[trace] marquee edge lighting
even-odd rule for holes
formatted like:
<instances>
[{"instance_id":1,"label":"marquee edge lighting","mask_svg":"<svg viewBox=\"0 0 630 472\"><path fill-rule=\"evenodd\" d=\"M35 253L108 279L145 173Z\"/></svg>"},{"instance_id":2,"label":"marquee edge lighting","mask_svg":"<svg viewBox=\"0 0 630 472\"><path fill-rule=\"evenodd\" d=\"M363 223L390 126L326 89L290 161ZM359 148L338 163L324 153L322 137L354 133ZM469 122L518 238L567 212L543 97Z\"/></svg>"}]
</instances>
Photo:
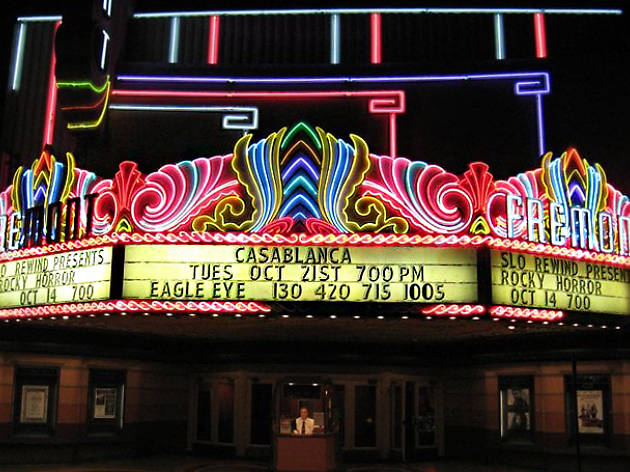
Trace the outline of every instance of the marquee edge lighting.
<instances>
[{"instance_id":1,"label":"marquee edge lighting","mask_svg":"<svg viewBox=\"0 0 630 472\"><path fill-rule=\"evenodd\" d=\"M421 313L425 315L450 316L448 315L466 317L476 315L480 315L486 313L486 308L482 305L474 305L466 304L462 305L458 304L437 304L435 305L429 305L421 307Z\"/></svg>"},{"instance_id":2,"label":"marquee edge lighting","mask_svg":"<svg viewBox=\"0 0 630 472\"><path fill-rule=\"evenodd\" d=\"M252 245L347 246L390 246L411 247L418 246L441 247L457 247L480 248L487 247L494 250L521 252L530 254L597 263L602 263L630 269L630 257L550 245L519 240L499 238L488 236L474 236L414 235L387 233L383 234L358 233L338 234L317 234L293 233L288 235L267 233L209 232L204 233L181 231L177 233L151 233L143 234L115 233L43 246L39 246L11 251L0 252L0 262L9 261L101 246L137 244L185 244Z\"/></svg>"},{"instance_id":3,"label":"marquee edge lighting","mask_svg":"<svg viewBox=\"0 0 630 472\"><path fill-rule=\"evenodd\" d=\"M73 303L32 307L11 308L0 309L0 319L12 319L48 317L68 315L95 314L103 314L112 312L139 313L151 312L168 313L235 313L270 313L272 308L263 303L252 301L181 301L107 300L107 301Z\"/></svg>"},{"instance_id":4,"label":"marquee edge lighting","mask_svg":"<svg viewBox=\"0 0 630 472\"><path fill-rule=\"evenodd\" d=\"M565 315L563 311L559 310L553 310L534 308L525 308L499 305L501 306L491 306L488 311L491 316L499 318L534 320L535 321L558 321L563 319Z\"/></svg>"}]
</instances>

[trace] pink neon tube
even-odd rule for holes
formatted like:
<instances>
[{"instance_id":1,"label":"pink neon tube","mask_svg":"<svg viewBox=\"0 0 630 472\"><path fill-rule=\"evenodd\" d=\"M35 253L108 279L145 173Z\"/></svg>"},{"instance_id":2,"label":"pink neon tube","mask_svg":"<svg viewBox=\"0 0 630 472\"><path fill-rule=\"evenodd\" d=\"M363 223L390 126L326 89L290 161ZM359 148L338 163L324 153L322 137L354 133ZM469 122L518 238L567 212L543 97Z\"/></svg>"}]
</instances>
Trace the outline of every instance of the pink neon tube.
<instances>
[{"instance_id":1,"label":"pink neon tube","mask_svg":"<svg viewBox=\"0 0 630 472\"><path fill-rule=\"evenodd\" d=\"M371 13L371 63L376 64L380 64L382 59L381 54L382 43L381 34L381 13Z\"/></svg>"},{"instance_id":2,"label":"pink neon tube","mask_svg":"<svg viewBox=\"0 0 630 472\"><path fill-rule=\"evenodd\" d=\"M42 147L53 143L57 95L57 91L55 75L56 58L53 40L52 47L50 69L48 83L47 104L46 109ZM55 25L53 36L54 37L62 21L58 21Z\"/></svg>"},{"instance_id":3,"label":"pink neon tube","mask_svg":"<svg viewBox=\"0 0 630 472\"><path fill-rule=\"evenodd\" d=\"M212 15L209 19L208 41L208 45L207 64L218 64L219 46L220 18L220 17L216 15Z\"/></svg>"},{"instance_id":4,"label":"pink neon tube","mask_svg":"<svg viewBox=\"0 0 630 472\"><path fill-rule=\"evenodd\" d=\"M534 13L534 24L536 47L536 58L546 58L547 56L546 30L545 25L545 18L543 13Z\"/></svg>"}]
</instances>

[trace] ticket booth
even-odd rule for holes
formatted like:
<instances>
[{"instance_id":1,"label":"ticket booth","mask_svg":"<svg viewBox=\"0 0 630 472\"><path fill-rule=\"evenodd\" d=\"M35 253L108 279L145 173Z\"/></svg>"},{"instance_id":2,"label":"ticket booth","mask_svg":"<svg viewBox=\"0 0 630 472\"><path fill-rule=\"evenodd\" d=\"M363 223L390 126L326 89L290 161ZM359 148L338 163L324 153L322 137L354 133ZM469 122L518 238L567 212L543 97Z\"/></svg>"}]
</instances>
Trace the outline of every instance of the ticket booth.
<instances>
[{"instance_id":1,"label":"ticket booth","mask_svg":"<svg viewBox=\"0 0 630 472\"><path fill-rule=\"evenodd\" d=\"M336 444L336 424L334 412L332 385L329 380L317 377L309 378L284 378L277 383L275 393L274 442L274 470L280 472L326 472L336 470L337 459Z\"/></svg>"}]
</instances>

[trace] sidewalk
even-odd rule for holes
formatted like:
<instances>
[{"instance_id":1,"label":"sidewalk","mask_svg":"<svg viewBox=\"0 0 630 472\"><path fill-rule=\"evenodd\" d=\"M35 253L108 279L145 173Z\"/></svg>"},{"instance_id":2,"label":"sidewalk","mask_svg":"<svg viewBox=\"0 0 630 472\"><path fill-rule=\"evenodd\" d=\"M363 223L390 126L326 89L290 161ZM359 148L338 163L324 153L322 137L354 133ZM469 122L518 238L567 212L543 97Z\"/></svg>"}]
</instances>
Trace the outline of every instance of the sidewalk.
<instances>
[{"instance_id":1,"label":"sidewalk","mask_svg":"<svg viewBox=\"0 0 630 472\"><path fill-rule=\"evenodd\" d=\"M271 467L265 462L235 460L233 461L184 456L172 456L168 455L143 458L93 462L80 464L15 465L0 466L0 472L271 472ZM540 472L533 469L520 468L507 466L490 466L472 463L439 461L434 463L404 464L385 463L381 464L344 464L341 470L345 472Z\"/></svg>"}]
</instances>

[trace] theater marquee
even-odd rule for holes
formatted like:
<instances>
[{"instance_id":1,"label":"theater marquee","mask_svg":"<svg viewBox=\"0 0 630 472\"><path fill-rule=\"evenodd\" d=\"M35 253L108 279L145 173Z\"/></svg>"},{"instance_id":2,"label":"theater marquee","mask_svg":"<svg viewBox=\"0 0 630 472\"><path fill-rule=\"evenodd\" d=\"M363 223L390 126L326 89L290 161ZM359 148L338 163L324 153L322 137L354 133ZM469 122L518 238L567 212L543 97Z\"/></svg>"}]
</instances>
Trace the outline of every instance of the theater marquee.
<instances>
[{"instance_id":1,"label":"theater marquee","mask_svg":"<svg viewBox=\"0 0 630 472\"><path fill-rule=\"evenodd\" d=\"M623 268L602 264L502 251L491 251L492 301L497 304L568 310L623 314L630 314L630 270Z\"/></svg>"},{"instance_id":2,"label":"theater marquee","mask_svg":"<svg viewBox=\"0 0 630 472\"><path fill-rule=\"evenodd\" d=\"M124 271L123 294L124 298L152 299L302 301L350 301L440 303L471 303L477 300L477 264L475 250L465 248L387 247L244 246L228 245L140 245L126 247Z\"/></svg>"},{"instance_id":3,"label":"theater marquee","mask_svg":"<svg viewBox=\"0 0 630 472\"><path fill-rule=\"evenodd\" d=\"M70 303L108 299L110 295L111 267L112 263L112 246L76 251L0 263L0 306L5 307L30 306L51 304Z\"/></svg>"},{"instance_id":4,"label":"theater marquee","mask_svg":"<svg viewBox=\"0 0 630 472\"><path fill-rule=\"evenodd\" d=\"M239 138L231 152L169 164L144 175L133 161L122 161L112 178L101 178L77 166L71 153L57 156L48 148L31 165L18 168L9 187L0 192L0 311L8 316L20 316L15 307L113 300L84 307L55 307L66 312L82 309L151 311L161 309L195 310L186 306L206 302L205 310L240 310L247 301L399 302L413 304L475 304L477 312L496 313L492 308L531 307L570 311L630 314L630 198L609 184L603 168L582 158L574 148L556 157L546 152L539 167L502 180L494 177L486 163L473 161L460 176L439 166L394 155L375 155L361 137L338 138L320 128L300 121L257 140L251 133ZM30 317L48 309L24 310Z\"/></svg>"}]
</instances>

